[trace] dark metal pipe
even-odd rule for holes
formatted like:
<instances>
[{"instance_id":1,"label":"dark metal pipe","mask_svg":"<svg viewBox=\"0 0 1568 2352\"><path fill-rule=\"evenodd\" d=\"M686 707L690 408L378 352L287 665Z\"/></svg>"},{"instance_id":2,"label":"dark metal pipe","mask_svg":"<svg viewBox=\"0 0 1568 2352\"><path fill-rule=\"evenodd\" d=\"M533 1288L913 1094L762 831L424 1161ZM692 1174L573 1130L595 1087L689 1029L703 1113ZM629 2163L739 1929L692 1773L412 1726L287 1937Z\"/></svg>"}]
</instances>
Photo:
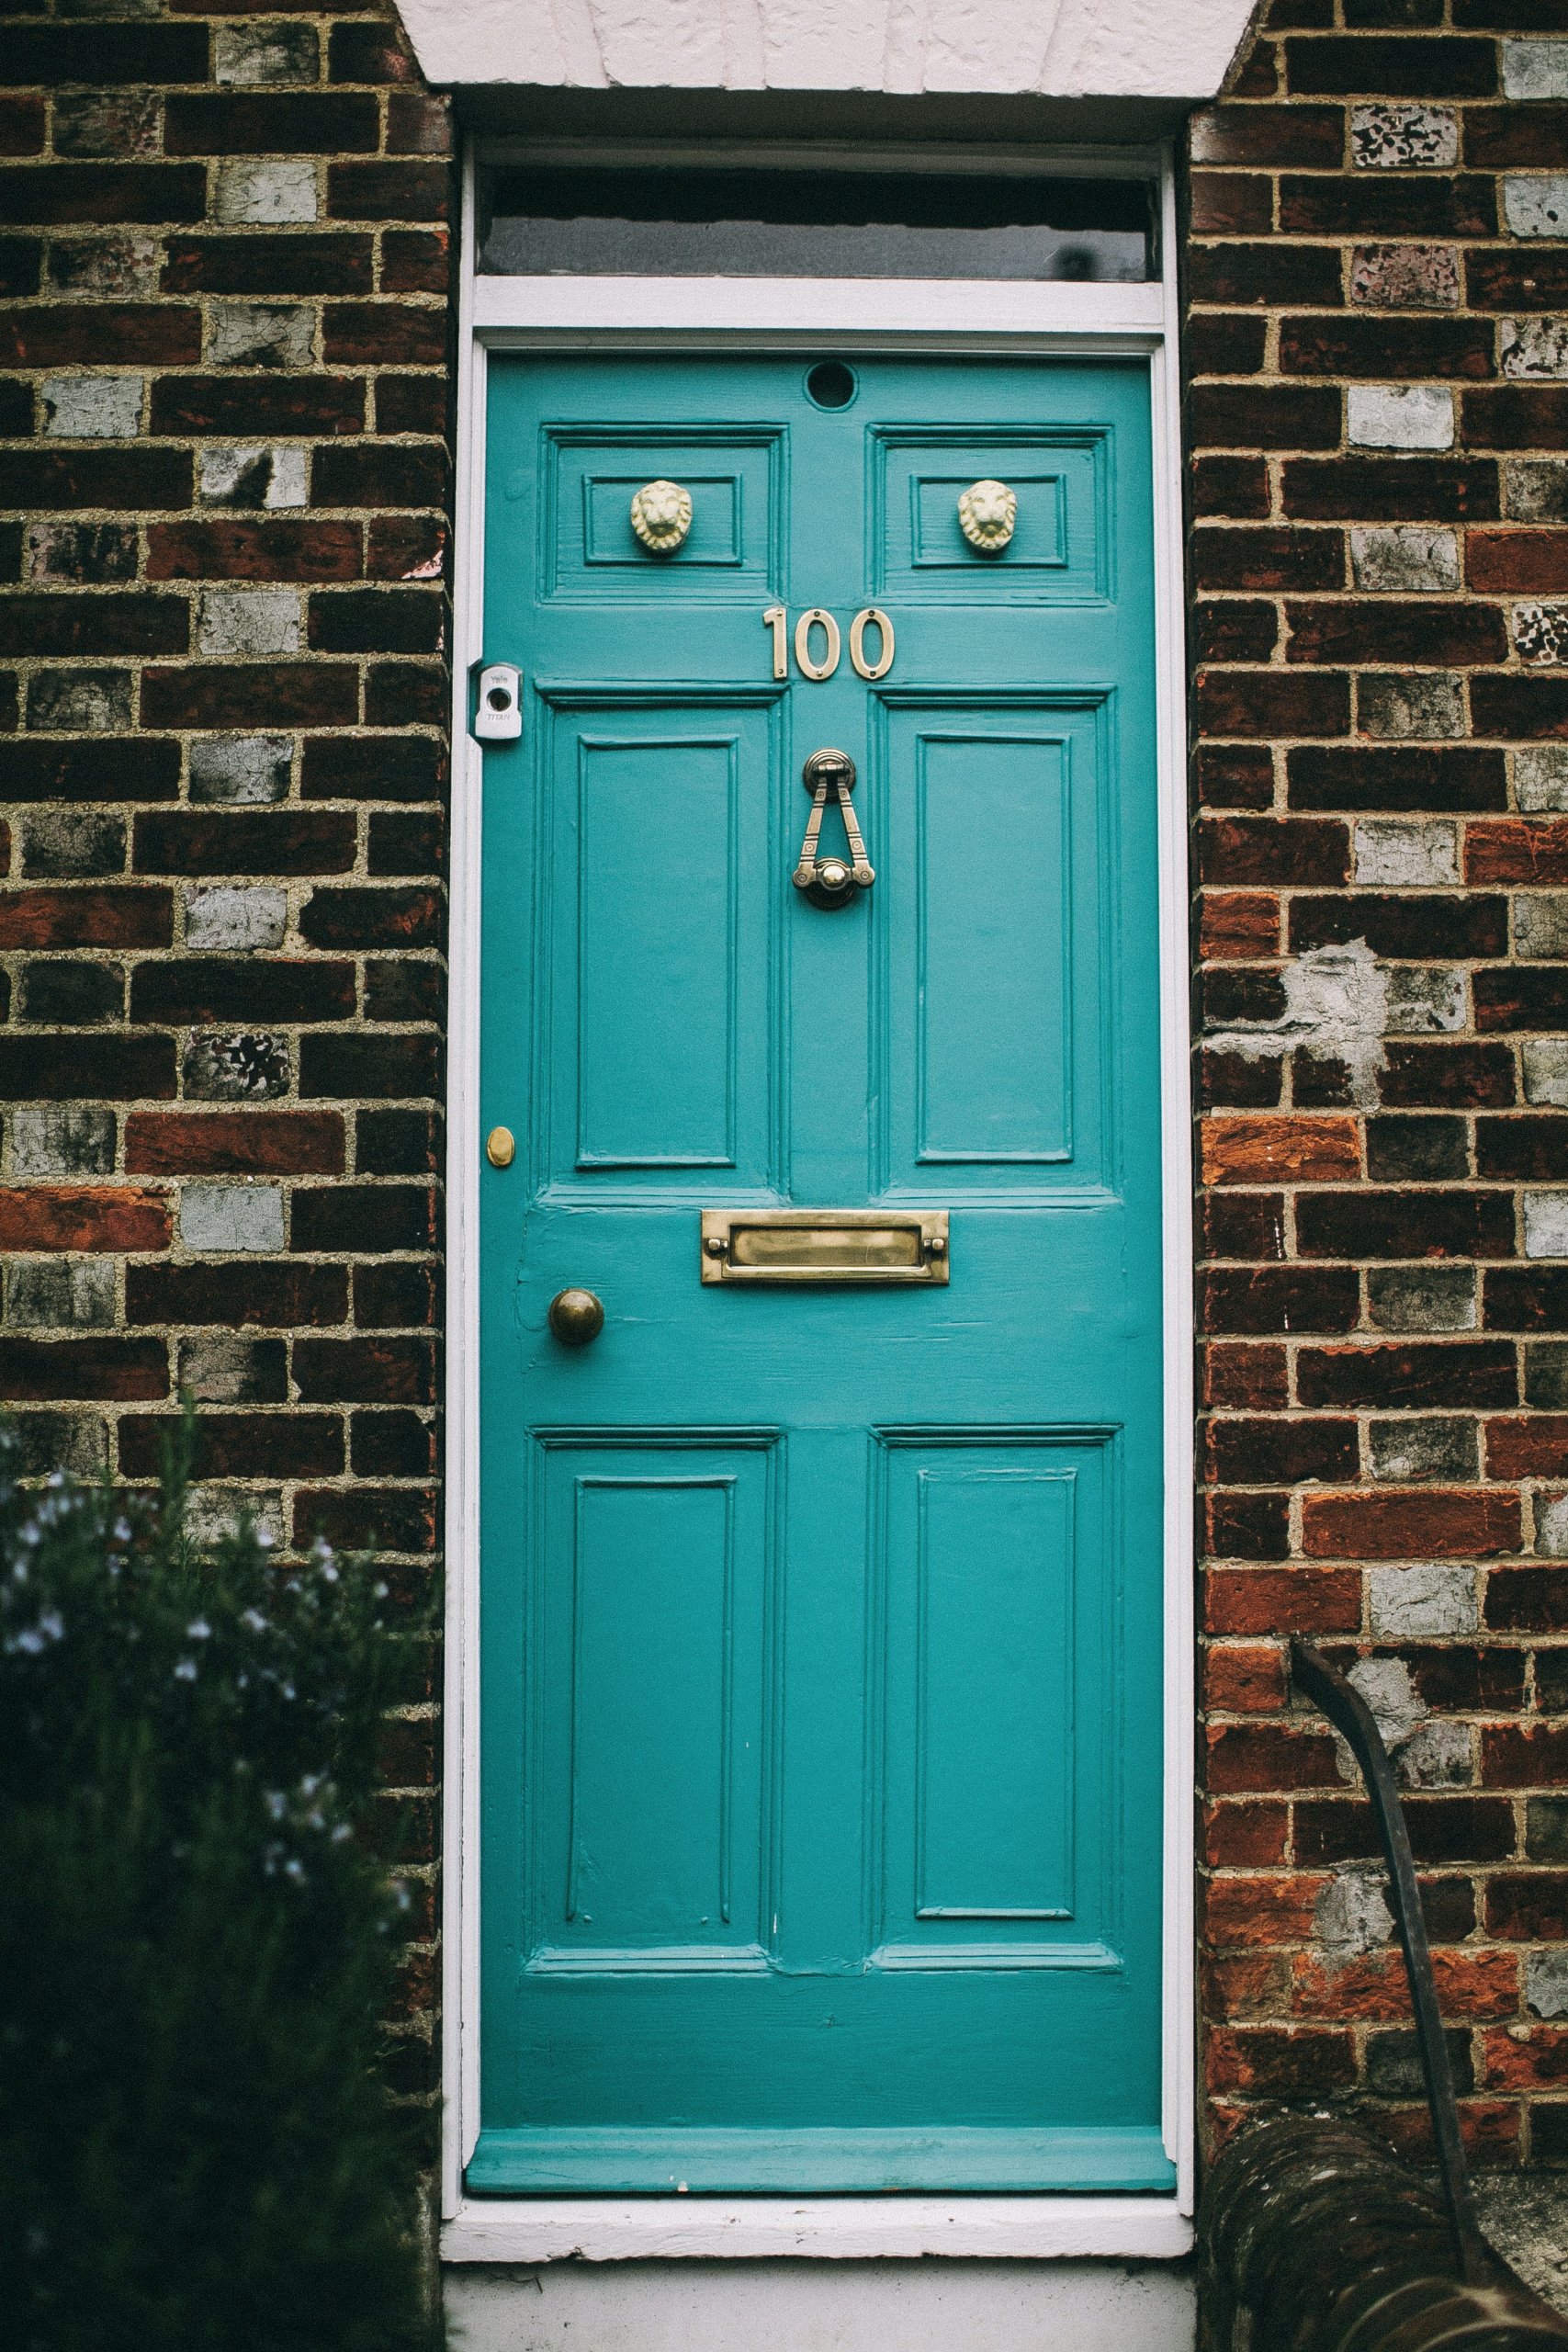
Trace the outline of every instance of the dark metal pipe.
<instances>
[{"instance_id":1,"label":"dark metal pipe","mask_svg":"<svg viewBox=\"0 0 1568 2352\"><path fill-rule=\"evenodd\" d=\"M1365 1699L1314 1645L1293 1636L1290 1653L1292 1684L1346 1739L1362 1773L1389 1873L1395 1920L1403 1950L1442 2188L1461 2276L1468 2282L1480 2285L1494 2274L1480 2229L1463 2143L1451 2068L1441 2021L1426 1926L1404 1818L1390 1755Z\"/></svg>"}]
</instances>

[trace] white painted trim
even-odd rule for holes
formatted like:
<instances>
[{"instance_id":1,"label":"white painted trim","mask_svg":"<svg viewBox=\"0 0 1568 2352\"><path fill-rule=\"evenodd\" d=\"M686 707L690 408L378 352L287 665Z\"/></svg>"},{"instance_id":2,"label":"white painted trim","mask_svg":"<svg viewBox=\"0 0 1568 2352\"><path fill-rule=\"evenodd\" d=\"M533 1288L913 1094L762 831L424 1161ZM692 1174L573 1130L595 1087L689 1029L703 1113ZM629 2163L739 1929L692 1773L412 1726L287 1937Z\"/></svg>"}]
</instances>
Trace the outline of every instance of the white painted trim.
<instances>
[{"instance_id":1,"label":"white painted trim","mask_svg":"<svg viewBox=\"0 0 1568 2352\"><path fill-rule=\"evenodd\" d=\"M1184 537L1174 157L1168 153L1162 177L1165 331L1151 356L1160 884L1165 1452L1165 1638L1164 2118L1167 2153L1179 2168L1178 2202L1184 2213L1195 2210L1196 2005L1194 1752L1196 1690L1194 1526L1193 1266L1190 978L1190 967Z\"/></svg>"},{"instance_id":2,"label":"white painted trim","mask_svg":"<svg viewBox=\"0 0 1568 2352\"><path fill-rule=\"evenodd\" d=\"M446 1611L444 1687L443 1894L443 2083L446 2094L441 2173L443 2213L453 2213L461 2202L463 2169L476 2140L479 2108L479 1939L478 1868L463 1866L479 1849L479 1057L482 753L469 733L469 667L482 645L484 441L487 355L473 328L474 165L471 151L464 162L461 225L464 258L459 285L457 466L455 514L448 971L446 1515Z\"/></svg>"},{"instance_id":3,"label":"white painted trim","mask_svg":"<svg viewBox=\"0 0 1568 2352\"><path fill-rule=\"evenodd\" d=\"M795 2256L843 2259L952 2256L1032 2259L1100 2257L1178 2258L1191 2249L1193 2222L1167 2199L1052 2197L795 2199L644 2199L630 2200L469 2200L442 2232L441 2258L448 2263L537 2263L571 2257L589 2260Z\"/></svg>"},{"instance_id":4,"label":"white painted trim","mask_svg":"<svg viewBox=\"0 0 1568 2352\"><path fill-rule=\"evenodd\" d=\"M1195 2067L1190 1157L1186 698L1174 182L1168 154L1163 175L1165 279L1158 287L1029 286L987 282L477 278L473 274L473 159L465 167L463 280L459 317L450 1014L443 2255L448 2262L794 2255L818 2257L1177 2257L1192 2243ZM1149 358L1152 424L1161 877L1163 1183L1166 1434L1165 1940L1163 2126L1167 2151L1179 2169L1175 2196L820 2199L468 2199L462 2171L479 2135L478 1170L481 754L468 734L468 667L483 651L484 401L488 352L496 348L732 345L1142 354Z\"/></svg>"},{"instance_id":5,"label":"white painted trim","mask_svg":"<svg viewBox=\"0 0 1568 2352\"><path fill-rule=\"evenodd\" d=\"M1162 333L1166 324L1165 290L1159 284L1077 284L995 280L568 277L478 277L474 281L474 325L481 337L509 331L651 333L665 338L694 333L820 340L824 335L918 334L952 339L1013 337L1021 334Z\"/></svg>"}]
</instances>

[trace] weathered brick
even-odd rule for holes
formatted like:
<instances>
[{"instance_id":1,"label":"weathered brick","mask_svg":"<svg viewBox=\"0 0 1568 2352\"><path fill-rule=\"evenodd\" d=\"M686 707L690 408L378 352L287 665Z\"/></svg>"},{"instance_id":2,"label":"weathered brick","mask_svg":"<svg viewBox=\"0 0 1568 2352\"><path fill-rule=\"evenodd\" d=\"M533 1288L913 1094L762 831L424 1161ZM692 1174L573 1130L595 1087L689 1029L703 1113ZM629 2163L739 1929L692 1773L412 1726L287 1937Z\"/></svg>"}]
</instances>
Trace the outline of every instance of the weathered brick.
<instances>
[{"instance_id":1,"label":"weathered brick","mask_svg":"<svg viewBox=\"0 0 1568 2352\"><path fill-rule=\"evenodd\" d=\"M374 1253L434 1248L438 1239L434 1195L425 1188L344 1184L326 1188L299 1188L294 1194L291 1241L295 1250Z\"/></svg>"},{"instance_id":2,"label":"weathered brick","mask_svg":"<svg viewBox=\"0 0 1568 2352\"><path fill-rule=\"evenodd\" d=\"M164 1397L169 1388L166 1348L160 1340L101 1336L91 1339L47 1340L0 1336L0 1398L20 1400L63 1399L146 1400Z\"/></svg>"},{"instance_id":3,"label":"weathered brick","mask_svg":"<svg viewBox=\"0 0 1568 2352\"><path fill-rule=\"evenodd\" d=\"M1518 1375L1514 1347L1505 1341L1458 1341L1302 1348L1295 1367L1298 1399L1304 1407L1320 1408L1361 1406L1385 1408L1438 1406L1487 1408L1514 1406L1518 1400Z\"/></svg>"},{"instance_id":4,"label":"weathered brick","mask_svg":"<svg viewBox=\"0 0 1568 2352\"><path fill-rule=\"evenodd\" d=\"M365 388L359 379L332 375L237 378L181 375L163 378L153 387L149 427L154 435L328 435L361 433L366 420Z\"/></svg>"},{"instance_id":5,"label":"weathered brick","mask_svg":"<svg viewBox=\"0 0 1568 2352\"><path fill-rule=\"evenodd\" d=\"M1280 1181L1354 1181L1360 1173L1360 1144L1355 1123L1345 1118L1218 1118L1204 1122L1201 1145L1204 1179L1210 1182L1252 1183Z\"/></svg>"},{"instance_id":6,"label":"weathered brick","mask_svg":"<svg viewBox=\"0 0 1568 2352\"><path fill-rule=\"evenodd\" d=\"M132 1113L126 1121L126 1167L130 1172L168 1174L199 1171L220 1173L341 1173L344 1166L344 1138L342 1114L334 1112L246 1112L183 1114Z\"/></svg>"},{"instance_id":7,"label":"weathered brick","mask_svg":"<svg viewBox=\"0 0 1568 2352\"><path fill-rule=\"evenodd\" d=\"M1349 1331L1359 1318L1359 1283L1354 1272L1291 1267L1205 1271L1200 1284L1200 1324L1206 1332L1267 1335ZM1284 1400L1246 1394L1211 1395L1211 1402L1261 1403Z\"/></svg>"},{"instance_id":8,"label":"weathered brick","mask_svg":"<svg viewBox=\"0 0 1568 2352\"><path fill-rule=\"evenodd\" d=\"M81 886L51 889L17 889L0 897L0 947L157 947L173 944L173 893L163 886Z\"/></svg>"},{"instance_id":9,"label":"weathered brick","mask_svg":"<svg viewBox=\"0 0 1568 2352\"><path fill-rule=\"evenodd\" d=\"M350 581L360 577L363 567L362 534L358 525L339 520L258 520L225 518L152 526L149 532L148 572L150 579L235 579L250 581Z\"/></svg>"},{"instance_id":10,"label":"weathered brick","mask_svg":"<svg viewBox=\"0 0 1568 2352\"><path fill-rule=\"evenodd\" d=\"M231 1261L204 1264L133 1264L127 1268L127 1321L131 1324L178 1324L281 1329L326 1327L344 1323L348 1310L348 1276L342 1267L284 1261L259 1264Z\"/></svg>"},{"instance_id":11,"label":"weathered brick","mask_svg":"<svg viewBox=\"0 0 1568 2352\"><path fill-rule=\"evenodd\" d=\"M226 958L216 956L203 959L177 958L142 965L134 974L131 988L132 1022L186 1023L242 1019L291 1023L334 1022L351 1018L356 1007L353 966L326 960Z\"/></svg>"},{"instance_id":12,"label":"weathered brick","mask_svg":"<svg viewBox=\"0 0 1568 2352\"><path fill-rule=\"evenodd\" d=\"M267 808L213 811L159 810L143 812L136 820L132 865L140 873L309 875L346 871L355 855L355 825L352 816L324 811Z\"/></svg>"},{"instance_id":13,"label":"weathered brick","mask_svg":"<svg viewBox=\"0 0 1568 2352\"><path fill-rule=\"evenodd\" d=\"M370 292L374 278L374 243L370 235L289 233L170 237L164 277L164 290L172 294L278 295L355 294Z\"/></svg>"},{"instance_id":14,"label":"weathered brick","mask_svg":"<svg viewBox=\"0 0 1568 2352\"><path fill-rule=\"evenodd\" d=\"M197 1478L299 1478L340 1476L345 1465L345 1444L341 1416L292 1410L285 1414L206 1410L197 1425L194 1473ZM179 1424L173 1415L125 1415L119 1424L120 1464L126 1475L140 1477L156 1476L162 1454Z\"/></svg>"},{"instance_id":15,"label":"weathered brick","mask_svg":"<svg viewBox=\"0 0 1568 2352\"><path fill-rule=\"evenodd\" d=\"M1469 1493L1413 1492L1409 1494L1310 1495L1303 1501L1303 1549L1308 1557L1381 1559L1475 1556L1518 1550L1521 1542L1518 1497L1482 1488Z\"/></svg>"},{"instance_id":16,"label":"weathered brick","mask_svg":"<svg viewBox=\"0 0 1568 2352\"><path fill-rule=\"evenodd\" d=\"M231 727L355 725L358 719L359 684L357 671L347 663L300 662L151 669L142 674L143 716L155 727L209 729Z\"/></svg>"}]
</instances>

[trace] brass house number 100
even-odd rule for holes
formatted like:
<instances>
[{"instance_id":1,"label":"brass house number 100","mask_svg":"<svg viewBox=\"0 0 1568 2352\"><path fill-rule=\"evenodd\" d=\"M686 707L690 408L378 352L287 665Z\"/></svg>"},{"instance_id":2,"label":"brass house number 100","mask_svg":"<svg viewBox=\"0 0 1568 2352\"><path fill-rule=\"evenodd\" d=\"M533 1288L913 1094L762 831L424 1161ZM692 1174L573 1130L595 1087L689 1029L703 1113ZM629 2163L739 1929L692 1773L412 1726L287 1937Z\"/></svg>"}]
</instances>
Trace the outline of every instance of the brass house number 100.
<instances>
[{"instance_id":1,"label":"brass house number 100","mask_svg":"<svg viewBox=\"0 0 1568 2352\"><path fill-rule=\"evenodd\" d=\"M804 678L818 682L829 678L839 667L841 649L840 632L835 618L823 608L813 607L800 613L792 636L795 662ZM892 669L895 653L895 633L890 617L879 608L871 605L858 612L849 627L848 642L851 662L857 674L867 681L879 680ZM781 605L766 608L761 620L773 632L773 673L775 680L784 680L788 673L789 628L787 609ZM874 663L866 658L865 632L874 627L878 637L878 654ZM821 649L820 660L814 651L814 635L819 635Z\"/></svg>"}]
</instances>

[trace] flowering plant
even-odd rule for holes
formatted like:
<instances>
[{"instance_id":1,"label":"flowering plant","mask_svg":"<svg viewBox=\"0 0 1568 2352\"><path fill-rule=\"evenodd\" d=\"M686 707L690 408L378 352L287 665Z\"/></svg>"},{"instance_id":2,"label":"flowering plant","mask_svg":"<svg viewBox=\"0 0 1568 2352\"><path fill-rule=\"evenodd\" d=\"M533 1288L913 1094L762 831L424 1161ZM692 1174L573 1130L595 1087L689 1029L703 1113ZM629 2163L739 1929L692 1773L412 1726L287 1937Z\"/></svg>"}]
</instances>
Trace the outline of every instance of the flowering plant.
<instances>
[{"instance_id":1,"label":"flowering plant","mask_svg":"<svg viewBox=\"0 0 1568 2352\"><path fill-rule=\"evenodd\" d=\"M400 1894L363 1842L376 1786L376 1746L397 1657L374 1569L317 1545L304 1563L280 1564L254 1526L198 1544L186 1512L186 1429L152 1505L53 1478L39 1490L17 1483L14 1440L0 1429L0 2301L7 2346L28 2352L410 2352L434 2340L414 2229L417 2151L383 2081L380 2027L399 1960Z\"/></svg>"}]
</instances>

